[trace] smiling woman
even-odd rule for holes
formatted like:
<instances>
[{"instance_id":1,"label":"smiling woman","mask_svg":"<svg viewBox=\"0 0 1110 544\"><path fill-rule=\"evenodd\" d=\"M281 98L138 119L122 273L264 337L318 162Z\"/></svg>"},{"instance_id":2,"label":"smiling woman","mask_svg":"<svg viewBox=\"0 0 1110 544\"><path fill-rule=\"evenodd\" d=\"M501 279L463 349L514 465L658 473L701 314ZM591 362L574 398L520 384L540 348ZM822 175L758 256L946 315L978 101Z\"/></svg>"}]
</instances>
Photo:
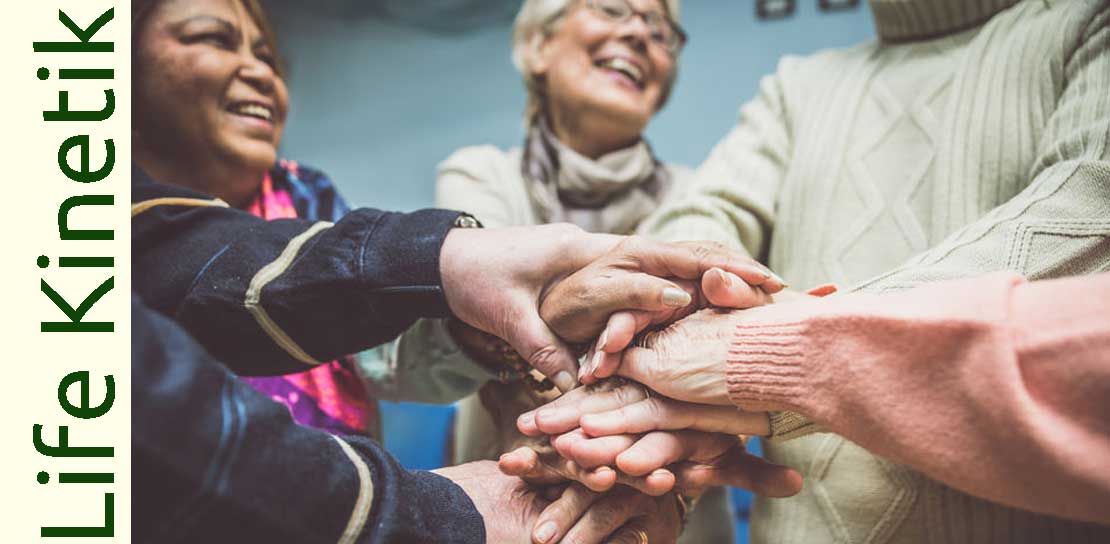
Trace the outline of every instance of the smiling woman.
<instances>
[{"instance_id":1,"label":"smiling woman","mask_svg":"<svg viewBox=\"0 0 1110 544\"><path fill-rule=\"evenodd\" d=\"M687 38L680 26L678 0L526 0L522 4L513 27L512 57L529 95L524 115L528 133L521 147L505 150L486 145L459 149L439 166L436 206L469 211L489 227L571 222L588 231L629 235L674 187L681 186L689 170L659 160L641 134L666 102L676 78L678 59ZM510 383L491 383L461 403L456 424L454 461L492 459L515 448L524 438L515 430L515 417L553 394L533 391L534 381L503 370L498 377ZM378 350L378 357L361 359L364 371L407 366L417 361L449 358L486 363L488 368L502 369L513 351L457 322L422 321L391 346ZM731 542L731 522L723 492L715 490L703 498L683 542ZM590 516L574 517L575 527L560 531L543 522L533 535L536 542L556 542L590 524ZM629 498L619 495L589 497L604 509ZM561 378L574 384L572 375ZM555 385L565 386L556 375Z\"/></svg>"},{"instance_id":2,"label":"smiling woman","mask_svg":"<svg viewBox=\"0 0 1110 544\"><path fill-rule=\"evenodd\" d=\"M135 165L157 181L183 186L220 198L231 205L267 219L294 218L335 221L350 210L329 180L320 173L277 156L288 109L288 95L274 35L258 0L132 0L132 44L134 109L132 127ZM378 434L377 404L371 399L348 358L342 358L301 373L243 380L289 408L298 423L340 434Z\"/></svg>"},{"instance_id":3,"label":"smiling woman","mask_svg":"<svg viewBox=\"0 0 1110 544\"><path fill-rule=\"evenodd\" d=\"M220 197L234 205L242 205L256 193L265 173L277 163L277 150L288 109L288 93L277 62L275 38L257 1L217 0L141 0L133 3L133 53L135 112L133 126L135 160L157 179L186 186Z\"/></svg>"}]
</instances>

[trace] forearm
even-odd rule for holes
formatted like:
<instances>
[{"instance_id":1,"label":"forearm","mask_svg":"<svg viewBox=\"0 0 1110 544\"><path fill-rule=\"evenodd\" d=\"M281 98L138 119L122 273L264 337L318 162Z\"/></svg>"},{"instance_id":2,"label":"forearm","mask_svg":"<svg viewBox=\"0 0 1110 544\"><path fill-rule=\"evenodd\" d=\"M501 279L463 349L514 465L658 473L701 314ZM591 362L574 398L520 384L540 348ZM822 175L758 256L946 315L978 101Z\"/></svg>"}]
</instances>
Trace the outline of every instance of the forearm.
<instances>
[{"instance_id":1,"label":"forearm","mask_svg":"<svg viewBox=\"0 0 1110 544\"><path fill-rule=\"evenodd\" d=\"M1022 285L1013 274L932 285L903 293L885 295L855 294L816 302L755 309L739 327L728 372L731 397L739 407L751 410L793 410L879 454L911 466L940 481L990 500L1052 514L1103 522L1110 521L1103 506L1110 497L1110 427L1104 419L1110 408L1110 320L1105 301L1110 300L1110 275Z\"/></svg>"},{"instance_id":2,"label":"forearm","mask_svg":"<svg viewBox=\"0 0 1110 544\"><path fill-rule=\"evenodd\" d=\"M316 362L359 351L393 338L419 318L449 315L440 281L439 250L457 213L431 210L404 215L365 209L353 211L335 224L294 220L265 221L237 210L211 205L212 199L184 189L158 184L134 184L132 225L133 273L135 288L154 309L176 319L213 354L242 374L261 374L299 371Z\"/></svg>"},{"instance_id":3,"label":"forearm","mask_svg":"<svg viewBox=\"0 0 1110 544\"><path fill-rule=\"evenodd\" d=\"M181 540L186 541L335 541L358 542L441 541L484 542L483 521L464 491L448 480L429 473L406 471L373 441L358 437L338 437L294 424L287 410L249 388L206 354L178 325L132 301L133 400L136 416L133 423L135 532L139 541Z\"/></svg>"},{"instance_id":4,"label":"forearm","mask_svg":"<svg viewBox=\"0 0 1110 544\"><path fill-rule=\"evenodd\" d=\"M697 171L689 187L680 188L659 209L643 222L638 230L641 234L666 241L710 240L734 249L742 249L758 260L766 254L775 217L776 203L792 148L781 81L777 75L762 78L758 97L742 107L739 123L713 150Z\"/></svg>"},{"instance_id":5,"label":"forearm","mask_svg":"<svg viewBox=\"0 0 1110 544\"><path fill-rule=\"evenodd\" d=\"M1110 18L1099 16L1083 21L1082 33L1067 33L1069 54L1058 68L1059 88L1048 112L1034 108L1019 115L1031 119L1047 114L1038 130L1037 157L1019 174L991 176L987 162L978 168L985 173L987 184L975 178L942 180L946 187L962 187L966 198L953 200L939 216L949 216L946 239L901 267L865 283L860 289L871 292L902 289L930 282L969 277L1002 270L1014 271L1032 280L1087 274L1110 269L1110 253L1107 242L1110 232L1110 96L1105 90L1110 83ZM1009 185L1018 193L991 210L975 209L992 201L977 195ZM1082 9L1092 15L1099 10L1093 3Z\"/></svg>"}]
</instances>

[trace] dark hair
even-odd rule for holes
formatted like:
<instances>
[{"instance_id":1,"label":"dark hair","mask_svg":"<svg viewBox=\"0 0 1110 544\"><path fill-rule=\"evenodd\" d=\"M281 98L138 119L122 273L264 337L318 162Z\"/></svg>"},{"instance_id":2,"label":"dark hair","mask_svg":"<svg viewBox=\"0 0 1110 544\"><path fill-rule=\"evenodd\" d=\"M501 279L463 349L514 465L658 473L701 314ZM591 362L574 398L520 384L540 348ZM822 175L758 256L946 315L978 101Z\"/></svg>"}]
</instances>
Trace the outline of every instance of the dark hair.
<instances>
[{"instance_id":1,"label":"dark hair","mask_svg":"<svg viewBox=\"0 0 1110 544\"><path fill-rule=\"evenodd\" d=\"M285 64L279 54L276 35L263 7L260 0L239 0L244 7L248 14L258 27L264 42L276 59L275 72L282 78L285 74ZM141 41L141 37L152 14L163 0L132 0L132 21L131 28L132 50L132 65L135 79L141 76L141 67L137 60L138 45Z\"/></svg>"}]
</instances>

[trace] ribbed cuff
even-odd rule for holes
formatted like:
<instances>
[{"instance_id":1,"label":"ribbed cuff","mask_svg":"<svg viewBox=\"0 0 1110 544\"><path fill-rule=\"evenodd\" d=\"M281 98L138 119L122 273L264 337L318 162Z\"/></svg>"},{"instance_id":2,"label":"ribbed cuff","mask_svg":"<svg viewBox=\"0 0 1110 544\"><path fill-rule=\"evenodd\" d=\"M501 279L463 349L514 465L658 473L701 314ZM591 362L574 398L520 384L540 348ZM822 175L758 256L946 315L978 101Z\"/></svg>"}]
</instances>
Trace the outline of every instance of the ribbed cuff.
<instances>
[{"instance_id":1,"label":"ribbed cuff","mask_svg":"<svg viewBox=\"0 0 1110 544\"><path fill-rule=\"evenodd\" d=\"M773 441L792 439L822 430L819 426L795 411L801 406L807 390L805 366L805 333L808 326L800 320L779 321L763 319L760 323L739 323L730 347L727 381L730 400L740 408L751 411L769 411L770 434L766 438Z\"/></svg>"},{"instance_id":2,"label":"ribbed cuff","mask_svg":"<svg viewBox=\"0 0 1110 544\"><path fill-rule=\"evenodd\" d=\"M810 420L805 416L795 412L772 412L768 414L770 426L770 434L764 438L772 442L779 442L801 437L813 433L826 431L822 426Z\"/></svg>"},{"instance_id":3,"label":"ribbed cuff","mask_svg":"<svg viewBox=\"0 0 1110 544\"><path fill-rule=\"evenodd\" d=\"M803 393L804 363L802 342L806 324L796 321L780 323L738 324L733 338L728 357L727 381L730 400L742 409L756 411L791 409L797 406L796 399Z\"/></svg>"}]
</instances>

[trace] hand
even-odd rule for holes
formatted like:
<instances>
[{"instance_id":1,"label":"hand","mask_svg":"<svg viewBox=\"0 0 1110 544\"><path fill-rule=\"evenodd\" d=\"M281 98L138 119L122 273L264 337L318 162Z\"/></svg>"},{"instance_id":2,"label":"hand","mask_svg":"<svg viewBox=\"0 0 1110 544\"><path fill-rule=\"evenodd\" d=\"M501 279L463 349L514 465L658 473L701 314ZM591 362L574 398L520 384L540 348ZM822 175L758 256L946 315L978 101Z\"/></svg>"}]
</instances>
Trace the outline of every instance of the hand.
<instances>
[{"instance_id":1,"label":"hand","mask_svg":"<svg viewBox=\"0 0 1110 544\"><path fill-rule=\"evenodd\" d=\"M479 461L432 471L451 480L462 488L471 499L483 519L488 542L527 544L531 541L530 534L540 514L551 503L540 495L539 491L526 483L520 478L504 475L493 461Z\"/></svg>"},{"instance_id":2,"label":"hand","mask_svg":"<svg viewBox=\"0 0 1110 544\"><path fill-rule=\"evenodd\" d=\"M635 528L644 530L651 542L673 542L680 530L674 495L664 495L668 500L657 499L628 487L613 485L617 482L616 473L611 469L595 472L581 469L572 462L559 458L550 447L523 447L502 457L500 468L511 478L526 481L537 489L547 487L546 497L550 502L536 520L532 534L533 543L552 543L564 538L571 542L591 543L605 540L611 542L607 537L631 519L646 517L658 518L649 522L639 521ZM665 491L659 491L653 495L662 495ZM490 537L489 542L501 542Z\"/></svg>"},{"instance_id":3,"label":"hand","mask_svg":"<svg viewBox=\"0 0 1110 544\"><path fill-rule=\"evenodd\" d=\"M440 253L441 280L448 304L455 316L469 325L505 340L533 366L565 391L574 386L578 362L571 350L540 318L537 305L542 292L552 284L601 257L619 241L619 236L589 234L572 225L558 224L534 227L519 227L496 229L453 229L447 235Z\"/></svg>"},{"instance_id":4,"label":"hand","mask_svg":"<svg viewBox=\"0 0 1110 544\"><path fill-rule=\"evenodd\" d=\"M674 494L652 497L623 486L606 493L597 493L577 483L571 483L550 506L541 513L532 535L535 544L551 544L562 541L577 543L608 542L625 542L639 544L644 541L636 533L646 536L648 542L657 543L675 542L680 532L682 522L677 500Z\"/></svg>"},{"instance_id":5,"label":"hand","mask_svg":"<svg viewBox=\"0 0 1110 544\"><path fill-rule=\"evenodd\" d=\"M518 428L527 436L558 435L550 441L561 456L539 456L524 448L503 456L500 466L515 474L538 465L559 466L566 477L581 481L596 492L615 482L625 483L650 494L665 492L675 486L689 494L696 494L710 485L735 485L766 496L789 496L801 489L801 477L794 471L747 454L737 440L736 435L763 435L770 431L766 414L743 412L733 407L696 405L649 395L642 385L609 379L597 385L578 388L543 407L523 414L518 419ZM592 431L577 428L581 422L590 424ZM619 474L612 471L609 466L619 468Z\"/></svg>"},{"instance_id":6,"label":"hand","mask_svg":"<svg viewBox=\"0 0 1110 544\"><path fill-rule=\"evenodd\" d=\"M599 465L615 466L621 479L640 478L647 482L655 480L657 489L676 490L688 496L700 496L709 486L731 486L743 488L761 496L782 497L794 495L801 489L801 476L794 470L774 464L746 452L745 446L738 436L696 431L654 431L641 435L613 435L592 439L579 429L553 439L556 449L564 457L586 468ZM669 482L673 487L664 487L662 482Z\"/></svg>"},{"instance_id":7,"label":"hand","mask_svg":"<svg viewBox=\"0 0 1110 544\"><path fill-rule=\"evenodd\" d=\"M634 236L625 238L610 252L554 285L544 296L540 310L544 320L569 341L582 342L594 340L615 312L628 311L638 329L628 332L630 336L647 325L672 322L676 314L709 304L729 307L746 308L770 302L770 294L781 291L785 285L774 274L750 258L709 242L692 242L665 244Z\"/></svg>"},{"instance_id":8,"label":"hand","mask_svg":"<svg viewBox=\"0 0 1110 544\"><path fill-rule=\"evenodd\" d=\"M648 432L654 430L691 430L739 435L758 436L769 434L769 425L766 414L741 411L732 405L718 406L686 403L655 395L649 396L647 389L641 384L618 379L610 379L594 385L577 388L541 407L522 413L517 420L517 427L525 436L561 435L572 431L581 426L588 435L593 436Z\"/></svg>"},{"instance_id":9,"label":"hand","mask_svg":"<svg viewBox=\"0 0 1110 544\"><path fill-rule=\"evenodd\" d=\"M756 261L710 242L694 242L669 245L629 236L608 254L562 281L546 294L541 309L541 316L563 337L576 342L591 341L604 326L599 339L578 376L580 381L591 383L596 378L609 376L619 362L619 352L627 347L635 335L649 326L672 322L700 308L711 306L734 308L748 308L771 302L771 293L779 293L785 286L784 282Z\"/></svg>"},{"instance_id":10,"label":"hand","mask_svg":"<svg viewBox=\"0 0 1110 544\"><path fill-rule=\"evenodd\" d=\"M656 275L699 281L703 273L716 266L773 292L782 287L760 266L749 259L716 246L695 244L663 244L640 239L588 233L566 224L498 229L454 229L448 234L440 254L441 279L449 307L457 317L471 326L502 338L565 392L575 385L578 367L576 357L560 337L570 341L587 341L599 334L613 311L631 309L644 312L666 311L688 306L692 300L679 285ZM587 274L565 284L565 280L610 251L603 275ZM541 313L541 301L556 304Z\"/></svg>"},{"instance_id":11,"label":"hand","mask_svg":"<svg viewBox=\"0 0 1110 544\"><path fill-rule=\"evenodd\" d=\"M551 445L530 445L520 447L501 456L498 463L499 468L507 475L519 477L534 485L547 485L569 481L577 482L594 492L604 492L610 490L619 483L652 496L662 495L675 487L675 476L666 470L644 476L635 477L619 473L608 466L602 466L591 469L583 467L574 461L563 457Z\"/></svg>"},{"instance_id":12,"label":"hand","mask_svg":"<svg viewBox=\"0 0 1110 544\"><path fill-rule=\"evenodd\" d=\"M770 309L755 308L746 311L714 309L703 309L669 325L666 329L645 334L640 346L625 349L616 364L595 372L595 376L604 377L614 374L636 381L667 397L695 403L732 406L728 393L727 379L728 359L737 325L745 321L758 320L760 313ZM783 290L773 296L776 309L797 303L805 304L837 292L835 285L826 284L802 293Z\"/></svg>"},{"instance_id":13,"label":"hand","mask_svg":"<svg viewBox=\"0 0 1110 544\"><path fill-rule=\"evenodd\" d=\"M622 354L616 374L638 382L667 397L688 402L725 406L733 406L728 395L727 374L729 353L737 325L744 319L745 311L706 309L692 314L660 331L646 334L641 346L628 348Z\"/></svg>"}]
</instances>

